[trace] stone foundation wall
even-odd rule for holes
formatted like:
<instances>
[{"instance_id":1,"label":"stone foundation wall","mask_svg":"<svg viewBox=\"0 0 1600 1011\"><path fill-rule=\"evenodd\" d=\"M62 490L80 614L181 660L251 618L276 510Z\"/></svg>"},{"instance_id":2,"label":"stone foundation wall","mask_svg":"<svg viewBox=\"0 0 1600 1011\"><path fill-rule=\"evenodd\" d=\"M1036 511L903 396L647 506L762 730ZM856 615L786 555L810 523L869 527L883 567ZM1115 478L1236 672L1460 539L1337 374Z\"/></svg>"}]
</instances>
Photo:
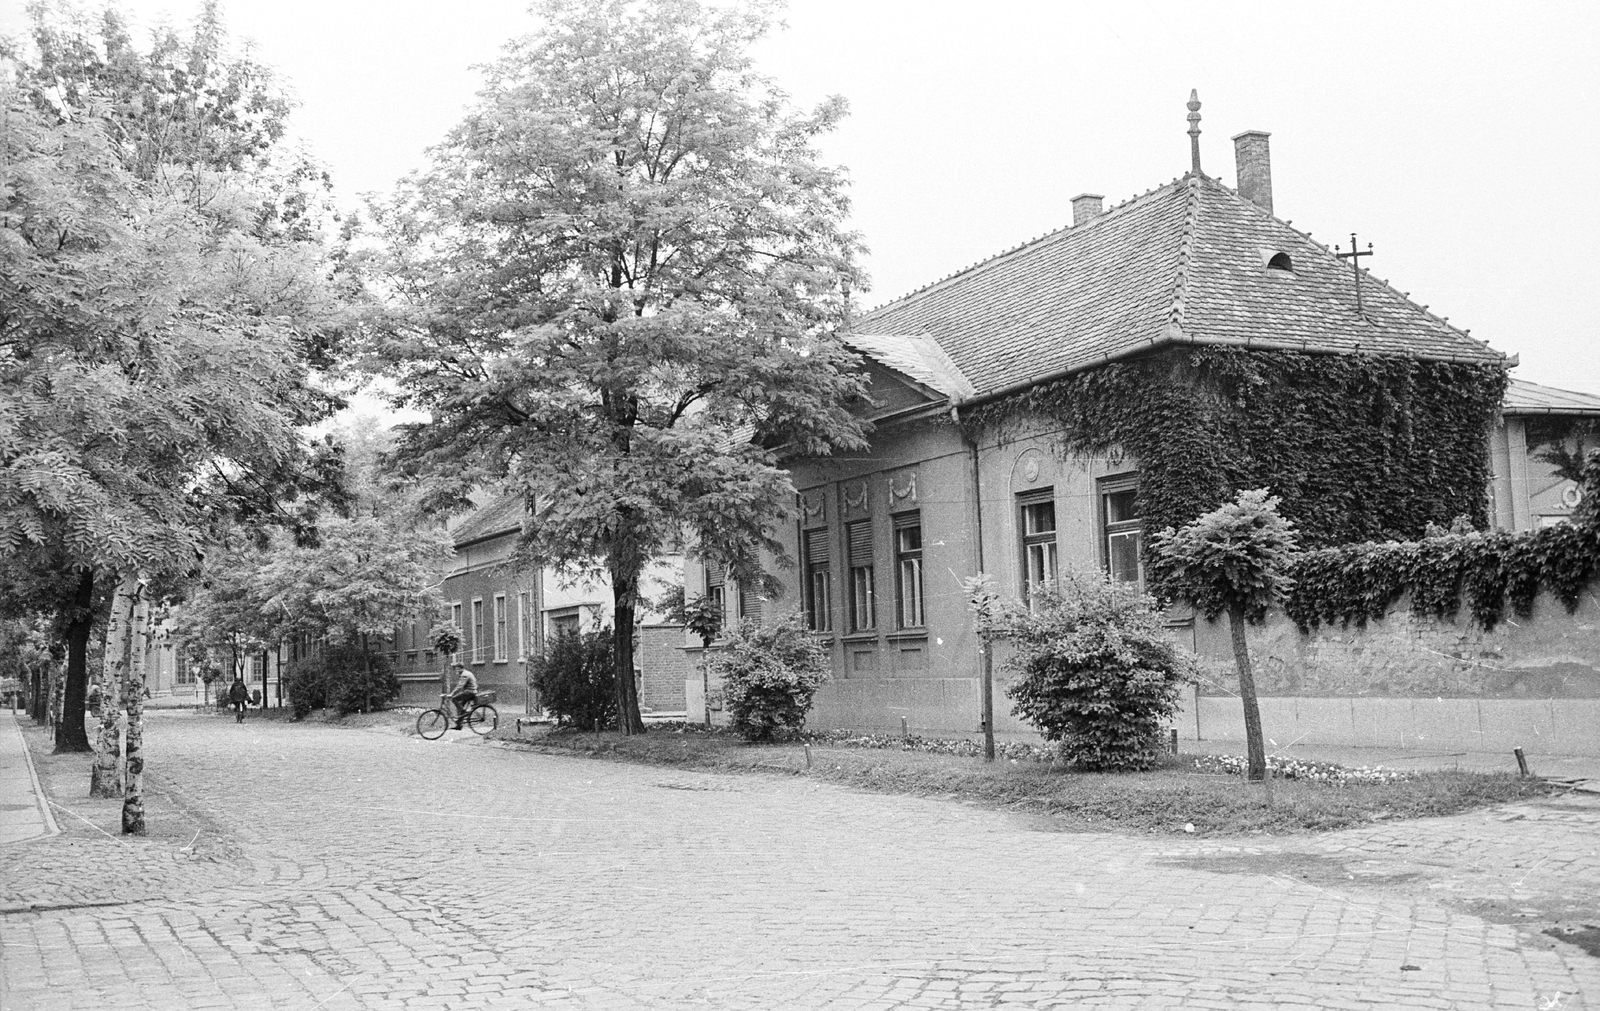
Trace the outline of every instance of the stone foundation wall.
<instances>
[{"instance_id":1,"label":"stone foundation wall","mask_svg":"<svg viewBox=\"0 0 1600 1011\"><path fill-rule=\"evenodd\" d=\"M1488 632L1472 624L1464 612L1451 622L1412 615L1405 600L1386 618L1360 627L1323 627L1305 635L1279 613L1248 632L1258 691L1261 696L1314 697L1378 697L1456 699L1600 699L1600 601L1591 589L1573 615L1548 595L1537 599L1531 620L1511 618ZM1238 691L1225 617L1214 622L1196 621L1196 644L1201 653L1220 662L1210 665L1201 695L1233 695Z\"/></svg>"}]
</instances>

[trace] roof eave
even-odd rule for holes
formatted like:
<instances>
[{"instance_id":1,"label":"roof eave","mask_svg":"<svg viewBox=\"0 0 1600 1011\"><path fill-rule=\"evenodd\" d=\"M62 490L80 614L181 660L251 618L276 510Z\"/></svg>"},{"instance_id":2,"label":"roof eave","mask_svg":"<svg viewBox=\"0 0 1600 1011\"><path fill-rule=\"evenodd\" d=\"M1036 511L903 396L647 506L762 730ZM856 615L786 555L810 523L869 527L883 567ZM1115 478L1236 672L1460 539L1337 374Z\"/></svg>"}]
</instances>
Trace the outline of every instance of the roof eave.
<instances>
[{"instance_id":1,"label":"roof eave","mask_svg":"<svg viewBox=\"0 0 1600 1011\"><path fill-rule=\"evenodd\" d=\"M1356 355L1372 357L1404 357L1427 361L1442 361L1452 363L1497 364L1503 369L1510 367L1506 359L1493 360L1475 356L1451 355L1413 351L1396 353L1373 350L1351 350L1318 345L1311 342L1252 340L1241 342L1225 339L1184 334L1157 338L1115 353L1100 356L1039 377L1021 381L953 403L958 409L976 406L1019 393L1036 386L1059 380L1088 369L1137 356L1163 347L1187 345L1235 347L1245 349L1294 351L1307 354Z\"/></svg>"}]
</instances>

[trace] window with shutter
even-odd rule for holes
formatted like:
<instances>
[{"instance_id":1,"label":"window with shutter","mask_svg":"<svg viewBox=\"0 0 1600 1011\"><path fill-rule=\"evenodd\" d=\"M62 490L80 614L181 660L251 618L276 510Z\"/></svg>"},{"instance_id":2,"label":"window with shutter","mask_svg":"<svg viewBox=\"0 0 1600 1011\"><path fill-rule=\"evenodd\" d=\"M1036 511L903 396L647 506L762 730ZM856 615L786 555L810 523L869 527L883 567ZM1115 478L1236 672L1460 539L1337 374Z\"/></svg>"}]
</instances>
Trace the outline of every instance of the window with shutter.
<instances>
[{"instance_id":1,"label":"window with shutter","mask_svg":"<svg viewBox=\"0 0 1600 1011\"><path fill-rule=\"evenodd\" d=\"M875 591L872 528L870 520L852 523L847 526L847 555L850 577L851 632L872 631L875 627Z\"/></svg>"},{"instance_id":2,"label":"window with shutter","mask_svg":"<svg viewBox=\"0 0 1600 1011\"><path fill-rule=\"evenodd\" d=\"M805 606L808 624L813 631L822 632L832 631L830 546L828 530L822 529L806 532L803 558L806 570L804 578Z\"/></svg>"},{"instance_id":3,"label":"window with shutter","mask_svg":"<svg viewBox=\"0 0 1600 1011\"><path fill-rule=\"evenodd\" d=\"M708 562L704 565L705 571L706 598L712 602L720 619L720 623L725 626L727 622L726 575L724 567L718 563Z\"/></svg>"}]
</instances>

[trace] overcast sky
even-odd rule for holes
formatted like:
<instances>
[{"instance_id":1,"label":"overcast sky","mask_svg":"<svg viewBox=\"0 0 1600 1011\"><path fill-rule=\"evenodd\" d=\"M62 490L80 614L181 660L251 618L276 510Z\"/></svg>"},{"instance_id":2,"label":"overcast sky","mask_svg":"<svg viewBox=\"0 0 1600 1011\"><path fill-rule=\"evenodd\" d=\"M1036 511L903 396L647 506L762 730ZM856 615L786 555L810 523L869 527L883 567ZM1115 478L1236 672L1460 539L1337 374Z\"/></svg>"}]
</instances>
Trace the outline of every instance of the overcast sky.
<instances>
[{"instance_id":1,"label":"overcast sky","mask_svg":"<svg viewBox=\"0 0 1600 1011\"><path fill-rule=\"evenodd\" d=\"M886 0L791 0L787 29L760 48L760 65L803 105L841 93L854 111L824 151L852 171L855 226L871 248L874 305L1070 222L1069 197L1089 190L1115 203L1171 180L1189 167L1184 101L1192 87L1201 93L1204 169L1233 184L1232 135L1246 129L1270 130L1276 212L1325 243L1347 242L1351 230L1374 245L1371 271L1502 351L1520 355L1520 378L1599 394L1600 187L1590 175L1600 163L1600 3L1246 3L890 2ZM504 41L533 27L522 0L224 0L229 24L289 79L302 102L296 125L348 195L382 189L417 166L472 99L478 79L471 66L492 59ZM200 0L122 0L138 19L191 18ZM0 0L9 27L17 24L22 0Z\"/></svg>"}]
</instances>

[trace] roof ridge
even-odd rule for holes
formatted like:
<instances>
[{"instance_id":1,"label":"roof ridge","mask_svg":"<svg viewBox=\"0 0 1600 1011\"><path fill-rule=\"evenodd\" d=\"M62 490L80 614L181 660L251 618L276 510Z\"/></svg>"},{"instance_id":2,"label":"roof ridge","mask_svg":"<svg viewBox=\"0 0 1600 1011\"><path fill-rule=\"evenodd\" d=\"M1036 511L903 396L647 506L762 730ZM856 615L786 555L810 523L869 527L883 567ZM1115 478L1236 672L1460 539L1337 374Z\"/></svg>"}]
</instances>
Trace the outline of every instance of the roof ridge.
<instances>
[{"instance_id":1,"label":"roof ridge","mask_svg":"<svg viewBox=\"0 0 1600 1011\"><path fill-rule=\"evenodd\" d=\"M1188 178L1190 174L1186 173L1175 179L1133 196L1119 204L1113 205L1092 219L1079 225L1066 225L996 253L862 312L860 317L865 317L884 309L905 302L1023 250L1072 234L1079 234L1110 219L1114 215L1122 215L1137 204L1153 199Z\"/></svg>"},{"instance_id":2,"label":"roof ridge","mask_svg":"<svg viewBox=\"0 0 1600 1011\"><path fill-rule=\"evenodd\" d=\"M1187 182L1186 208L1177 253L1176 275L1168 315L1167 333L1162 336L1176 336L1182 334L1189 282L1189 268L1192 261L1194 240L1200 201L1199 193L1200 183L1190 172L1183 177Z\"/></svg>"}]
</instances>

